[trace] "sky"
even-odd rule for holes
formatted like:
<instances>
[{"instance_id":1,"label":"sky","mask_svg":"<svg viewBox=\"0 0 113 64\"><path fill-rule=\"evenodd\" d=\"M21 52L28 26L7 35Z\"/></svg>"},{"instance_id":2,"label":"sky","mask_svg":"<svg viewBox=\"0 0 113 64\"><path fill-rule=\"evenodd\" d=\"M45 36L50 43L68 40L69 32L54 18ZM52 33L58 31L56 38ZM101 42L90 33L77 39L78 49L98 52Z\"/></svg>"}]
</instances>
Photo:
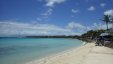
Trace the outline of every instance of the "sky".
<instances>
[{"instance_id":1,"label":"sky","mask_svg":"<svg viewBox=\"0 0 113 64\"><path fill-rule=\"evenodd\" d=\"M113 16L113 4L112 6L113 0L0 0L0 36L20 36L41 35L80 35L87 32L89 30L107 29L106 28L106 26L104 22L99 19L102 19L104 15L109 15ZM113 25L109 24L109 28L113 27L111 26Z\"/></svg>"}]
</instances>

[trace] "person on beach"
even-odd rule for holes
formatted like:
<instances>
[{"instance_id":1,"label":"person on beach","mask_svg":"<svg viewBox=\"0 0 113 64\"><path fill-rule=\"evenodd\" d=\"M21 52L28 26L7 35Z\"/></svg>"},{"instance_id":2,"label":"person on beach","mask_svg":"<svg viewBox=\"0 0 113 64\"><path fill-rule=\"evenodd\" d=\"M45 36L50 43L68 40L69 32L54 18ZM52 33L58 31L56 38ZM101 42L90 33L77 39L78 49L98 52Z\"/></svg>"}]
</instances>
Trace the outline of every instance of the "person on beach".
<instances>
[{"instance_id":1,"label":"person on beach","mask_svg":"<svg viewBox=\"0 0 113 64\"><path fill-rule=\"evenodd\" d=\"M100 38L98 36L96 39L96 46L99 46L100 42Z\"/></svg>"},{"instance_id":2,"label":"person on beach","mask_svg":"<svg viewBox=\"0 0 113 64\"><path fill-rule=\"evenodd\" d=\"M100 36L96 38L96 46L103 46L104 44L104 38L101 36Z\"/></svg>"},{"instance_id":3,"label":"person on beach","mask_svg":"<svg viewBox=\"0 0 113 64\"><path fill-rule=\"evenodd\" d=\"M104 46L104 42L105 40L103 36L101 39L101 45Z\"/></svg>"}]
</instances>

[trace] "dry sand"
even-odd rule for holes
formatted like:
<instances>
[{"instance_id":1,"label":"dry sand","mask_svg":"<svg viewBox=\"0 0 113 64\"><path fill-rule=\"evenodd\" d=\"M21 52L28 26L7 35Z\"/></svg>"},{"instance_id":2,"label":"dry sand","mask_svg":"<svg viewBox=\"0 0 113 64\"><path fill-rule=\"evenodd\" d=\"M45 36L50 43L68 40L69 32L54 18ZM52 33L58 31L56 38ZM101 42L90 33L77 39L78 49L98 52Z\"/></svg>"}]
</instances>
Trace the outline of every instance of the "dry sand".
<instances>
[{"instance_id":1,"label":"dry sand","mask_svg":"<svg viewBox=\"0 0 113 64\"><path fill-rule=\"evenodd\" d=\"M48 57L43 58L39 60L38 60L31 61L25 64L113 64L113 49L101 46L95 46L94 43L89 43L85 45L78 48L75 48L62 52L58 54L52 55Z\"/></svg>"}]
</instances>

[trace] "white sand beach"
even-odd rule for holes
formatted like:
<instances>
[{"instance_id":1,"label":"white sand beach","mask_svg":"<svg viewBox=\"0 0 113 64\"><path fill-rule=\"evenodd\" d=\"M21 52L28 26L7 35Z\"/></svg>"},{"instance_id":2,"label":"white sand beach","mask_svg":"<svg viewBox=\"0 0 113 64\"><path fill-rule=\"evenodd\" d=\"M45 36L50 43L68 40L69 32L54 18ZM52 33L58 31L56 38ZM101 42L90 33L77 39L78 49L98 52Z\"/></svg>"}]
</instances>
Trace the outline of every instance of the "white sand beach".
<instances>
[{"instance_id":1,"label":"white sand beach","mask_svg":"<svg viewBox=\"0 0 113 64\"><path fill-rule=\"evenodd\" d=\"M43 58L39 60L38 60L31 61L25 64L113 64L113 49L102 46L95 46L94 43L89 43L87 44L82 46L78 48L74 48L60 53L53 55L52 55L48 57Z\"/></svg>"}]
</instances>

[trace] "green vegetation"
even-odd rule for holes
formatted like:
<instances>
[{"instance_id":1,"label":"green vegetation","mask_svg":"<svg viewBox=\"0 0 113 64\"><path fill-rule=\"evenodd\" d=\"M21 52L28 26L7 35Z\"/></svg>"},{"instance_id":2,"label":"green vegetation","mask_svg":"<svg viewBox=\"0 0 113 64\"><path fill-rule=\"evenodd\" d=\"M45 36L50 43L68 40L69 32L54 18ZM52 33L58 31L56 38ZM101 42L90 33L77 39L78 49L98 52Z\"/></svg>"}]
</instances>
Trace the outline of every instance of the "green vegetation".
<instances>
[{"instance_id":1,"label":"green vegetation","mask_svg":"<svg viewBox=\"0 0 113 64\"><path fill-rule=\"evenodd\" d=\"M104 15L103 19L101 20L104 21L106 24L107 29L106 27L107 32L109 32L109 26L108 28L109 23L111 23L113 27L113 17L112 19L110 15ZM113 29L112 27L111 29Z\"/></svg>"},{"instance_id":2,"label":"green vegetation","mask_svg":"<svg viewBox=\"0 0 113 64\"><path fill-rule=\"evenodd\" d=\"M79 38L79 36L78 35L70 36L60 35L57 35L53 36L26 36L29 38Z\"/></svg>"},{"instance_id":3,"label":"green vegetation","mask_svg":"<svg viewBox=\"0 0 113 64\"><path fill-rule=\"evenodd\" d=\"M108 30L108 24L110 21L109 17L111 16L108 15L104 15L103 19L101 20L105 22L107 27L107 32Z\"/></svg>"},{"instance_id":4,"label":"green vegetation","mask_svg":"<svg viewBox=\"0 0 113 64\"><path fill-rule=\"evenodd\" d=\"M93 31L95 30L91 30L85 33L80 36L77 35L69 36L62 35L58 36L59 35L53 36L26 36L29 38L72 38L82 40L87 42L91 42L93 38L98 37L100 34L105 32L105 30L97 30Z\"/></svg>"},{"instance_id":5,"label":"green vegetation","mask_svg":"<svg viewBox=\"0 0 113 64\"><path fill-rule=\"evenodd\" d=\"M112 19L110 15L104 15L103 19L101 20L104 21L106 24L106 30L100 29L102 30L92 30L88 31L85 33L81 35L79 39L89 42L93 40L92 39L96 38L97 37L102 33L106 33L113 34L113 28L109 28L108 26L110 22L111 23L113 27L113 17Z\"/></svg>"},{"instance_id":6,"label":"green vegetation","mask_svg":"<svg viewBox=\"0 0 113 64\"><path fill-rule=\"evenodd\" d=\"M91 30L89 31L88 31L80 36L80 39L84 41L90 42L95 38L99 36L100 34L105 32L105 30Z\"/></svg>"}]
</instances>

